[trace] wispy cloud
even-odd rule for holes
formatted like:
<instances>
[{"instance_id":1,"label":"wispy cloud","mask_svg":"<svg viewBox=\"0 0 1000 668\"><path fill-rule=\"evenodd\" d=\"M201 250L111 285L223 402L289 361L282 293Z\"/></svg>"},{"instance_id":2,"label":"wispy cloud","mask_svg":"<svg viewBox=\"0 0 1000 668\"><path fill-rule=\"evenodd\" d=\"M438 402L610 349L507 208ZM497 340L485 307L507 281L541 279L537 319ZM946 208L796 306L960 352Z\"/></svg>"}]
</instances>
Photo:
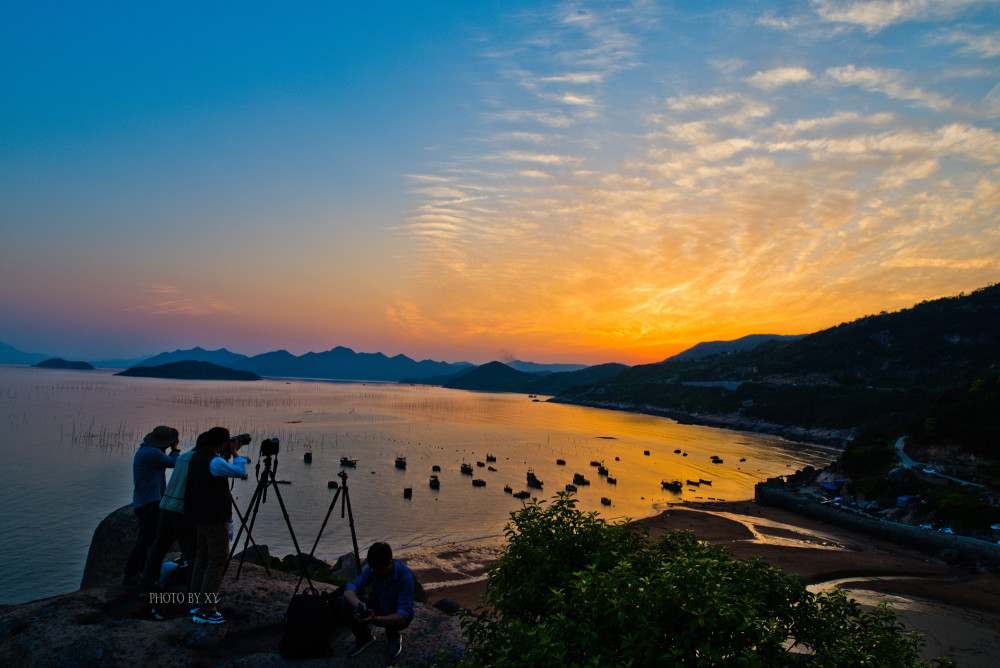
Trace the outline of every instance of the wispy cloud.
<instances>
[{"instance_id":1,"label":"wispy cloud","mask_svg":"<svg viewBox=\"0 0 1000 668\"><path fill-rule=\"evenodd\" d=\"M951 106L951 102L942 96L908 84L905 75L896 70L889 70L867 67L857 67L851 65L840 67L832 67L827 69L826 73L834 80L841 84L857 86L867 91L885 94L889 97L902 100L914 101L936 110L945 110Z\"/></svg>"},{"instance_id":2,"label":"wispy cloud","mask_svg":"<svg viewBox=\"0 0 1000 668\"><path fill-rule=\"evenodd\" d=\"M954 17L967 8L979 5L989 4L991 0L813 0L813 4L819 17L826 21L857 26L871 33L876 33L889 26L899 23L914 21L926 21Z\"/></svg>"},{"instance_id":3,"label":"wispy cloud","mask_svg":"<svg viewBox=\"0 0 1000 668\"><path fill-rule=\"evenodd\" d=\"M154 315L178 314L203 316L236 311L233 307L211 295L184 295L182 290L176 287L162 284L151 284L146 287L146 291L152 298L150 302L123 308L122 312L131 312L136 311Z\"/></svg>"},{"instance_id":4,"label":"wispy cloud","mask_svg":"<svg viewBox=\"0 0 1000 668\"><path fill-rule=\"evenodd\" d=\"M811 80L815 77L808 69L801 67L782 67L764 71L759 71L754 75L748 78L748 82L752 85L765 90L771 90L791 84L800 83Z\"/></svg>"}]
</instances>

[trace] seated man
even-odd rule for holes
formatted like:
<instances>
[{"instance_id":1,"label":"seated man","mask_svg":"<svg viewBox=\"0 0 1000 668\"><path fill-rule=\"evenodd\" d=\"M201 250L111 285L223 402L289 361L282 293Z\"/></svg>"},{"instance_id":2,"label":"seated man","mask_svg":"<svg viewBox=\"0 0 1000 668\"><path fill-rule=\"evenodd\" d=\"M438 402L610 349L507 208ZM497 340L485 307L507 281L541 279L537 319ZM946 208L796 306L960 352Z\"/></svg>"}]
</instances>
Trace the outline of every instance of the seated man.
<instances>
[{"instance_id":1,"label":"seated man","mask_svg":"<svg viewBox=\"0 0 1000 668\"><path fill-rule=\"evenodd\" d=\"M400 654L402 649L401 631L409 625L414 615L414 578L409 568L399 561L393 559L391 548L386 542L376 542L370 547L367 557L367 564L360 575L345 586L343 618L354 634L356 640L348 649L348 656L356 656L376 640L368 625L383 626L386 631L389 658L394 658ZM372 589L371 597L361 595L369 585Z\"/></svg>"}]
</instances>

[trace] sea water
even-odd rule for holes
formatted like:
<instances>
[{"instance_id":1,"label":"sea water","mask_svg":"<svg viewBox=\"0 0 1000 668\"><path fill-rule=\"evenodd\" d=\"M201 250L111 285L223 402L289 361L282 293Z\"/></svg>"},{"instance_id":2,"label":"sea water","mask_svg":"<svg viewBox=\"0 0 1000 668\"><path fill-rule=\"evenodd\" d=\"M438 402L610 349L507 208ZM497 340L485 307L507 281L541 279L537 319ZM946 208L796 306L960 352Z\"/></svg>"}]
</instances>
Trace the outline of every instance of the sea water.
<instances>
[{"instance_id":1,"label":"sea water","mask_svg":"<svg viewBox=\"0 0 1000 668\"><path fill-rule=\"evenodd\" d=\"M249 480L233 482L231 491L242 512L246 510L265 466L258 447L264 438L279 438L274 484L257 510L253 538L279 557L294 552L294 541L307 553L318 539L316 555L330 561L353 549L347 499L362 553L374 540L387 540L396 550L501 535L511 513L524 504L503 489L527 490L540 499L549 499L580 473L591 482L576 493L581 508L614 520L647 517L678 501L742 500L752 498L755 483L808 465L823 466L837 456L831 449L791 442L771 436L679 424L667 418L552 403L522 394L469 392L418 385L267 380L252 382L190 381L117 377L107 370L79 372L0 365L0 599L0 603L18 603L78 589L94 530L107 514L132 502L132 457L144 435L162 423L180 430L182 452L192 448L198 434L216 425L251 434ZM712 484L684 485L678 493L663 489L662 480L702 480ZM327 486L343 470L347 475L347 494ZM617 483L610 484L590 462L602 462ZM440 466L438 491L428 487L433 466ZM529 470L543 483L542 491L526 485ZM358 459L356 468L341 468L340 457ZM472 465L473 476L460 473L463 462ZM395 468L396 457L406 457L406 469ZM288 523L281 510L278 495L287 507Z\"/></svg>"}]
</instances>

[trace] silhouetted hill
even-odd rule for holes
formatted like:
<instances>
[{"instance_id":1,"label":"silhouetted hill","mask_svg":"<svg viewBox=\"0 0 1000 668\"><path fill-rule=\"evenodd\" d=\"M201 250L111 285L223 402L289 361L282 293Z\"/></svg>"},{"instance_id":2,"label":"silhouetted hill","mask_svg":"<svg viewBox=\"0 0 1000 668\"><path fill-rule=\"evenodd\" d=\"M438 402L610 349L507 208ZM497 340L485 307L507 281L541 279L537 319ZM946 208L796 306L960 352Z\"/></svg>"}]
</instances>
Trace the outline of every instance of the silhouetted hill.
<instances>
[{"instance_id":1,"label":"silhouetted hill","mask_svg":"<svg viewBox=\"0 0 1000 668\"><path fill-rule=\"evenodd\" d=\"M720 341L702 342L665 360L665 362L698 359L712 355L747 350L770 341L788 341L802 338L806 335L787 335L755 334L728 341Z\"/></svg>"},{"instance_id":2,"label":"silhouetted hill","mask_svg":"<svg viewBox=\"0 0 1000 668\"><path fill-rule=\"evenodd\" d=\"M519 360L515 360L504 363L513 369L527 373L543 374L550 373L561 373L581 370L587 368L587 365L581 364L571 364L565 363L545 364Z\"/></svg>"},{"instance_id":3,"label":"silhouetted hill","mask_svg":"<svg viewBox=\"0 0 1000 668\"><path fill-rule=\"evenodd\" d=\"M727 421L745 428L759 421L807 428L848 430L864 425L901 429L915 410L933 395L969 383L1000 364L1000 286L995 285L964 295L924 302L898 312L868 316L791 341L771 341L747 350L688 360L683 359L633 367L607 379L560 394L558 401L636 410L654 410L702 421L725 416Z\"/></svg>"},{"instance_id":4,"label":"silhouetted hill","mask_svg":"<svg viewBox=\"0 0 1000 668\"><path fill-rule=\"evenodd\" d=\"M192 361L207 362L221 366L236 368L239 363L247 359L248 356L231 352L224 348L212 351L198 347L192 349L161 353L143 361L134 366L152 367L182 361Z\"/></svg>"},{"instance_id":5,"label":"silhouetted hill","mask_svg":"<svg viewBox=\"0 0 1000 668\"><path fill-rule=\"evenodd\" d=\"M7 344L0 342L0 363L7 364L26 364L31 365L52 357L51 355L46 355L35 353L25 353Z\"/></svg>"},{"instance_id":6,"label":"silhouetted hill","mask_svg":"<svg viewBox=\"0 0 1000 668\"><path fill-rule=\"evenodd\" d=\"M150 367L136 367L114 374L120 376L160 378L195 380L234 380L245 381L262 379L257 375L250 372L232 369L206 362L194 361L181 361Z\"/></svg>"},{"instance_id":7,"label":"silhouetted hill","mask_svg":"<svg viewBox=\"0 0 1000 668\"><path fill-rule=\"evenodd\" d=\"M595 382L613 375L628 367L622 364L612 363L593 366L574 371L555 373L526 373L513 369L497 360L444 380L440 384L447 388L469 390L532 393L553 395L573 387ZM434 384L431 379L423 379L424 384Z\"/></svg>"},{"instance_id":8,"label":"silhouetted hill","mask_svg":"<svg viewBox=\"0 0 1000 668\"><path fill-rule=\"evenodd\" d=\"M83 361L70 361L60 358L53 358L36 363L34 366L41 368L58 369L81 370L93 370L95 366Z\"/></svg>"}]
</instances>

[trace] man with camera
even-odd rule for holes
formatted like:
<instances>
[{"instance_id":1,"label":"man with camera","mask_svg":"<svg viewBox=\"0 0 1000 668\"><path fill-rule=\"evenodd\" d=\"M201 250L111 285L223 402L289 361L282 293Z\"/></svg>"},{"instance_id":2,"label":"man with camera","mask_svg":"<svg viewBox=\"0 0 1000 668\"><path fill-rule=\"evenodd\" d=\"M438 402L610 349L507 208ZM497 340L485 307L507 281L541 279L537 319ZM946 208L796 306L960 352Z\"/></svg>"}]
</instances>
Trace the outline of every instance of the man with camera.
<instances>
[{"instance_id":1,"label":"man with camera","mask_svg":"<svg viewBox=\"0 0 1000 668\"><path fill-rule=\"evenodd\" d=\"M367 555L367 564L358 577L346 585L344 593L344 608L342 616L354 634L356 640L348 649L348 656L358 655L376 639L367 625L383 626L386 632L389 658L396 658L402 652L402 640L400 632L410 624L414 615L414 579L411 570L401 562L393 559L391 547L385 542L376 542L370 548ZM372 589L371 596L360 596L370 585Z\"/></svg>"},{"instance_id":2,"label":"man with camera","mask_svg":"<svg viewBox=\"0 0 1000 668\"><path fill-rule=\"evenodd\" d=\"M193 617L194 622L216 624L226 622L225 618L217 610L218 592L229 551L229 522L232 516L231 499L227 478L247 478L245 466L248 460L235 455L241 447L250 441L246 434L231 440L228 429L215 427L199 435L194 452L189 462L184 501L184 519L197 528L196 554L191 583L191 593L196 594L199 605Z\"/></svg>"},{"instance_id":3,"label":"man with camera","mask_svg":"<svg viewBox=\"0 0 1000 668\"><path fill-rule=\"evenodd\" d=\"M135 543L126 563L124 578L126 583L135 584L146 561L149 548L153 543L157 532L159 513L159 504L166 486L165 469L174 467L180 452L178 448L179 434L178 430L167 426L159 426L145 436L133 459L133 478L134 482L133 507L139 522L139 529ZM166 454L168 447L171 452Z\"/></svg>"}]
</instances>

